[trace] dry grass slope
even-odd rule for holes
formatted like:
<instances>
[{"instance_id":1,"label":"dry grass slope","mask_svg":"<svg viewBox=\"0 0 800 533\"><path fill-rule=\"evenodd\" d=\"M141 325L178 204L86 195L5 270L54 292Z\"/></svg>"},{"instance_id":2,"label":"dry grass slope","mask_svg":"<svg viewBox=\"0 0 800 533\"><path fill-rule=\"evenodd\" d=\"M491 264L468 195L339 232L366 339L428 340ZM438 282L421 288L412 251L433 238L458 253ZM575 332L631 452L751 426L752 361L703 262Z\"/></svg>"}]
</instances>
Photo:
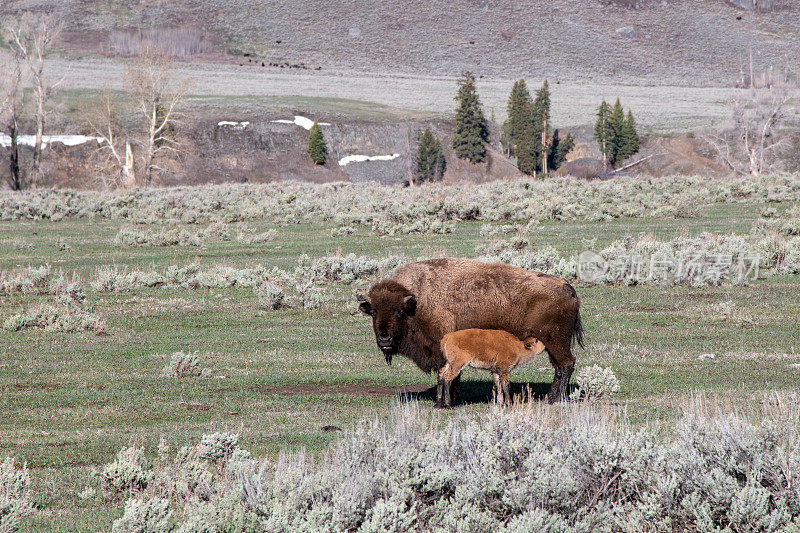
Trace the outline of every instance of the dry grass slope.
<instances>
[{"instance_id":1,"label":"dry grass slope","mask_svg":"<svg viewBox=\"0 0 800 533\"><path fill-rule=\"evenodd\" d=\"M297 63L303 60L308 66L378 72L396 72L453 75L466 68L488 76L546 75L564 81L589 80L684 85L729 84L735 80L746 60L748 45L753 44L757 68L779 67L800 52L800 8L794 2L774 2L772 10L756 12L739 8L724 0L642 0L630 8L623 2L543 0L521 3L510 1L446 1L383 3L361 1L257 2L243 3L227 0L115 3L96 0L36 1L12 0L0 8L0 15L28 9L54 10L66 21L70 43L82 49L109 47L108 42L117 28L194 27L203 30L218 52L251 53L266 61Z\"/></svg>"}]
</instances>

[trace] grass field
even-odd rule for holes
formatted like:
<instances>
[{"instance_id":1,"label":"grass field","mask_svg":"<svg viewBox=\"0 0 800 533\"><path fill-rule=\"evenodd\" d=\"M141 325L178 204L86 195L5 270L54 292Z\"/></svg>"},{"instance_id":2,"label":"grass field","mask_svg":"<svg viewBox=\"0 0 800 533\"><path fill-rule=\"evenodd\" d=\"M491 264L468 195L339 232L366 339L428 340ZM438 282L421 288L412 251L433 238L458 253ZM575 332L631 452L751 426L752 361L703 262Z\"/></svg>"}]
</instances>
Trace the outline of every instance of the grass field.
<instances>
[{"instance_id":1,"label":"grass field","mask_svg":"<svg viewBox=\"0 0 800 533\"><path fill-rule=\"evenodd\" d=\"M365 73L356 71L332 72L288 72L273 68L240 67L235 65L192 63L178 63L175 78L188 81L190 106L215 105L235 112L244 119L252 119L266 109L287 108L309 113L320 113L323 117L340 116L353 118L414 119L422 113L451 116L455 108L456 77ZM572 127L593 123L597 107L603 99L612 101L618 97L633 111L644 131L658 133L683 132L716 124L728 117L727 101L737 90L726 87L687 87L634 84L556 82L550 77L553 120L562 127ZM110 86L121 90L125 70L123 61L106 59L70 60L54 59L49 65L53 78L64 80L61 86L63 99L81 98ZM493 112L498 123L505 120L508 95L515 79L496 76L478 80L478 88L487 118ZM543 81L537 73L525 74L529 86L538 87Z\"/></svg>"},{"instance_id":2,"label":"grass field","mask_svg":"<svg viewBox=\"0 0 800 533\"><path fill-rule=\"evenodd\" d=\"M153 452L161 437L175 449L213 430L239 432L241 444L257 456L276 457L280 450L303 448L316 453L337 437L322 426L352 427L359 420L384 416L396 406L398 392L418 393L421 409L432 410L432 381L401 357L389 368L375 346L370 321L355 312L353 294L370 280L328 287L336 298L321 309L262 310L251 288L195 289L172 286L99 293L90 287L98 265L157 270L198 260L203 267L221 264L240 267L256 264L292 269L301 253L316 258L337 252L376 257L392 254L473 256L482 236L480 222L457 222L452 233L441 235L378 236L364 228L347 237L331 237L332 224L277 224L263 220L247 221L249 232L276 230L276 237L264 243L207 240L202 246L122 247L112 244L122 225L119 220L67 218L61 221L0 221L0 270L47 264L71 277L75 273L87 294L85 306L107 323L107 334L53 332L34 328L0 332L2 410L0 456L13 455L30 466L36 510L24 529L74 531L107 530L123 503L77 496L86 486L97 487L97 472L123 445L138 444ZM611 367L622 384L616 401L637 422L670 424L680 416L681 400L692 393L711 394L740 407L759 402L773 391L792 391L800 379L799 276L773 275L744 286L682 287L578 285L588 346L577 352L578 368L595 363ZM566 257L582 251L585 239L596 238L597 250L624 236L650 233L666 238L705 231L747 234L764 205L749 202L703 206L694 219L618 219L604 222L554 221L540 223L533 232L536 246L551 245ZM486 411L491 379L487 373L466 370L459 412L476 413ZM545 355L511 375L515 393L527 385L541 395L553 377ZM196 351L209 376L177 378L160 375L171 353ZM0 320L49 298L45 295L0 292ZM777 201L770 205L782 211L792 204Z\"/></svg>"}]
</instances>

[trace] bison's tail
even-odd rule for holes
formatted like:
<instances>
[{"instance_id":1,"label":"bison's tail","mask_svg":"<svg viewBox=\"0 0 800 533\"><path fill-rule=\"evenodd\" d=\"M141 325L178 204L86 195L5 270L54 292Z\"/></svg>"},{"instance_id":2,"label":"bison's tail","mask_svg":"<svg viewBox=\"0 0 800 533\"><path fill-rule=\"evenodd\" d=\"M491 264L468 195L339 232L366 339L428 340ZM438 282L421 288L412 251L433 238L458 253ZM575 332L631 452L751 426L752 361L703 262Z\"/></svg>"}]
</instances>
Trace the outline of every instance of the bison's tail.
<instances>
[{"instance_id":1,"label":"bison's tail","mask_svg":"<svg viewBox=\"0 0 800 533\"><path fill-rule=\"evenodd\" d=\"M584 349L583 332L583 328L581 319L580 312L578 312L575 319L574 326L572 334L572 343L573 345L576 341L580 347Z\"/></svg>"}]
</instances>

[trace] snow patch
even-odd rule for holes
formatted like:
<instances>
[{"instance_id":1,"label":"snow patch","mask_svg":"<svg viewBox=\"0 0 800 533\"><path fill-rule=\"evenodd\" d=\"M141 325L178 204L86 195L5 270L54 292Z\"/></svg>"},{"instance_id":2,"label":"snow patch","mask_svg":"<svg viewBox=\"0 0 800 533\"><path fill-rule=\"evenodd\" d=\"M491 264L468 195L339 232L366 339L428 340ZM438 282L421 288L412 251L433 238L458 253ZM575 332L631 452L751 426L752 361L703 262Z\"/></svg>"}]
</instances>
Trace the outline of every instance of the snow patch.
<instances>
[{"instance_id":1,"label":"snow patch","mask_svg":"<svg viewBox=\"0 0 800 533\"><path fill-rule=\"evenodd\" d=\"M350 155L346 156L339 160L338 164L341 166L345 166L350 163L356 162L377 161L390 161L401 156L398 152L397 154L387 155L372 156L362 155Z\"/></svg>"},{"instance_id":2,"label":"snow patch","mask_svg":"<svg viewBox=\"0 0 800 533\"><path fill-rule=\"evenodd\" d=\"M45 148L48 144L59 143L71 147L95 141L99 144L103 143L103 138L83 135L44 135L42 138L42 148ZM17 139L18 145L34 147L35 142L35 135L19 135ZM0 134L0 147L11 147L11 137L6 134Z\"/></svg>"},{"instance_id":3,"label":"snow patch","mask_svg":"<svg viewBox=\"0 0 800 533\"><path fill-rule=\"evenodd\" d=\"M270 121L274 123L294 124L304 128L304 129L309 130L313 127L314 121L308 118L303 116L295 115L293 120L284 119L274 120ZM329 126L331 123L319 122L317 123L321 126Z\"/></svg>"},{"instance_id":4,"label":"snow patch","mask_svg":"<svg viewBox=\"0 0 800 533\"><path fill-rule=\"evenodd\" d=\"M218 121L218 127L229 126L239 130L246 128L250 123L249 121L243 121L239 122L233 121Z\"/></svg>"}]
</instances>

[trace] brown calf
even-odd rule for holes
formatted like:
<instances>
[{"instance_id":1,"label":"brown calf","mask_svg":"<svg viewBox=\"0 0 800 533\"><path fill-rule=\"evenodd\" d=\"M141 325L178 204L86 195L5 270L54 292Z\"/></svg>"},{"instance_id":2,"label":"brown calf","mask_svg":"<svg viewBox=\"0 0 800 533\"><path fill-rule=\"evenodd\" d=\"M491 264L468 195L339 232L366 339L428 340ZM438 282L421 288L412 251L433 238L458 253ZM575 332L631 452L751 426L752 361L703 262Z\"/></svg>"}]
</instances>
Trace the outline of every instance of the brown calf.
<instances>
[{"instance_id":1,"label":"brown calf","mask_svg":"<svg viewBox=\"0 0 800 533\"><path fill-rule=\"evenodd\" d=\"M501 330L473 329L466 329L446 334L442 339L440 346L446 362L439 375L439 390L437 396L443 393L445 407L451 407L450 384L459 375L464 366L489 370L493 374L496 399L500 405L510 405L509 378L510 371L544 351L546 346L536 337L529 337L521 341L509 332Z\"/></svg>"}]
</instances>

